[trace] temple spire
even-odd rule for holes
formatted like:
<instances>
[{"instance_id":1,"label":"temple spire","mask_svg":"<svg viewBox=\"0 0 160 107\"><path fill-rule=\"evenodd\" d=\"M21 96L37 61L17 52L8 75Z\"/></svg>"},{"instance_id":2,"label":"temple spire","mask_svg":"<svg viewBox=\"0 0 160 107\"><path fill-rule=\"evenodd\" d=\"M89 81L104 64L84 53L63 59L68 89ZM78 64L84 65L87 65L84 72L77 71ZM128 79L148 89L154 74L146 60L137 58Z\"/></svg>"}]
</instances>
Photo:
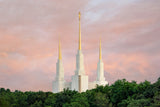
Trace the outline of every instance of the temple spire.
<instances>
[{"instance_id":1,"label":"temple spire","mask_svg":"<svg viewBox=\"0 0 160 107\"><path fill-rule=\"evenodd\" d=\"M80 20L81 16L81 13L79 11L79 50L81 50L81 24Z\"/></svg>"},{"instance_id":2,"label":"temple spire","mask_svg":"<svg viewBox=\"0 0 160 107\"><path fill-rule=\"evenodd\" d=\"M99 60L102 60L102 55L101 44L101 40L100 38L99 50Z\"/></svg>"},{"instance_id":3,"label":"temple spire","mask_svg":"<svg viewBox=\"0 0 160 107\"><path fill-rule=\"evenodd\" d=\"M59 39L59 60L63 59L62 58L61 49L61 44Z\"/></svg>"}]
</instances>

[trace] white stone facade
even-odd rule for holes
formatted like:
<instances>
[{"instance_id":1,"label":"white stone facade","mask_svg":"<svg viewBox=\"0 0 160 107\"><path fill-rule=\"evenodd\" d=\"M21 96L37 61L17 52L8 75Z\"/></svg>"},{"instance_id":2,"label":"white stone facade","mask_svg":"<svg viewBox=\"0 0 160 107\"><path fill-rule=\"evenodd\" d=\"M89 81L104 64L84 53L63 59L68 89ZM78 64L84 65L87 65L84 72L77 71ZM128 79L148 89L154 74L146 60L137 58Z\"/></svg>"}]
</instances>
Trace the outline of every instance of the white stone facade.
<instances>
[{"instance_id":1,"label":"white stone facade","mask_svg":"<svg viewBox=\"0 0 160 107\"><path fill-rule=\"evenodd\" d=\"M87 90L88 88L88 76L85 74L84 65L83 55L81 50L78 50L78 52L76 56L76 66L75 75L73 76L72 77L71 89L74 90L81 92L83 92Z\"/></svg>"},{"instance_id":2,"label":"white stone facade","mask_svg":"<svg viewBox=\"0 0 160 107\"><path fill-rule=\"evenodd\" d=\"M83 57L82 50L78 50L78 52L76 56L76 66L75 75L72 76L72 78L71 82L65 82L64 77L64 70L63 66L62 61L61 59L58 59L58 61L56 65L56 79L53 83L53 92L56 93L62 91L64 90L62 89L67 89L67 88L71 90L75 90L79 92L86 92L84 91L89 90L97 87L95 86L98 85L102 85L104 86L108 84L109 83L105 80L104 71L104 64L102 60L103 59L99 59L97 66L97 77L95 81L94 82L90 82L88 81L88 77L85 73L84 65L84 61Z\"/></svg>"},{"instance_id":3,"label":"white stone facade","mask_svg":"<svg viewBox=\"0 0 160 107\"><path fill-rule=\"evenodd\" d=\"M104 86L109 83L105 80L104 73L104 65L102 60L101 49L101 41L100 44L100 49L99 54L100 56L99 61L97 65L97 76L96 81L92 82L89 82L88 76L86 75L84 65L84 60L81 48L81 35L80 22L80 18L81 14L79 12L79 47L76 57L76 68L75 73L72 77L72 78L71 82L65 82L64 77L64 68L63 68L61 52L60 47L60 43L59 46L59 57L58 61L56 65L56 78L54 82L53 80L53 92L56 93L62 91L67 88L71 90L75 90L79 92L86 92L84 91L92 89L97 87L95 86L97 85L102 85Z\"/></svg>"}]
</instances>

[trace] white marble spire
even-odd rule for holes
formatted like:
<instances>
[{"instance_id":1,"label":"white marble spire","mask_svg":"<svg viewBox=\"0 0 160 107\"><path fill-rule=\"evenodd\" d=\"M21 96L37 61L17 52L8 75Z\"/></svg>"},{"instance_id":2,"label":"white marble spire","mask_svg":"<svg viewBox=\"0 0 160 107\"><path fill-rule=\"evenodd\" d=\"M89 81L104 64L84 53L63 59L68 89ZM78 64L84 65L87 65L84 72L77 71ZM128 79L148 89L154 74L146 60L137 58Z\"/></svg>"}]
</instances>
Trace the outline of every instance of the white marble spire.
<instances>
[{"instance_id":1,"label":"white marble spire","mask_svg":"<svg viewBox=\"0 0 160 107\"><path fill-rule=\"evenodd\" d=\"M99 50L99 60L97 66L97 79L96 80L97 84L102 85L109 84L107 83L109 82L105 81L104 72L104 64L102 60L102 52L101 45L101 41L100 39Z\"/></svg>"},{"instance_id":2,"label":"white marble spire","mask_svg":"<svg viewBox=\"0 0 160 107\"><path fill-rule=\"evenodd\" d=\"M76 75L72 76L72 80L71 89L74 90L78 91L79 92L83 92L87 90L88 88L88 77L89 76L85 75L84 62L84 60L81 48L81 22L80 24L81 15L79 11L79 43L78 52L76 56L76 67L75 74Z\"/></svg>"},{"instance_id":3,"label":"white marble spire","mask_svg":"<svg viewBox=\"0 0 160 107\"><path fill-rule=\"evenodd\" d=\"M81 19L81 14L79 11L79 45L78 52L76 56L76 69L75 74L78 75L85 75L84 65L84 61L83 54L81 48L81 21L80 23Z\"/></svg>"},{"instance_id":4,"label":"white marble spire","mask_svg":"<svg viewBox=\"0 0 160 107\"><path fill-rule=\"evenodd\" d=\"M56 78L57 82L59 79L60 81L64 81L64 69L62 61L61 47L60 39L59 41L59 46L57 47L59 47L58 51L59 49L59 53L58 60L56 66Z\"/></svg>"},{"instance_id":5,"label":"white marble spire","mask_svg":"<svg viewBox=\"0 0 160 107\"><path fill-rule=\"evenodd\" d=\"M61 49L61 45L59 40L59 47L58 45L59 50L58 48L59 52L58 59L56 65L56 78L54 82L53 80L53 92L56 93L62 91L63 91L64 87L65 88L64 84L65 86L64 73L64 69L62 61Z\"/></svg>"}]
</instances>

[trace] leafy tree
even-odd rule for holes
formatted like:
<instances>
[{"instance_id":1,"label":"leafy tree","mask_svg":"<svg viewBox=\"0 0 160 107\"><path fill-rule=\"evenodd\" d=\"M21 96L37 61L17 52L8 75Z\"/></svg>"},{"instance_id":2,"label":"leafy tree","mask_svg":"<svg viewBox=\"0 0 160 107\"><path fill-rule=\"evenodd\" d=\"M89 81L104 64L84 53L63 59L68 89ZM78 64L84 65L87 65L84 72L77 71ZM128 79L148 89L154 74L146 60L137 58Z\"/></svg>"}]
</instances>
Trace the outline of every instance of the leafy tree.
<instances>
[{"instance_id":1,"label":"leafy tree","mask_svg":"<svg viewBox=\"0 0 160 107\"><path fill-rule=\"evenodd\" d=\"M56 103L56 98L54 94L52 94L48 96L45 101L45 106L51 107L55 107L54 106Z\"/></svg>"},{"instance_id":2,"label":"leafy tree","mask_svg":"<svg viewBox=\"0 0 160 107\"><path fill-rule=\"evenodd\" d=\"M141 107L150 106L151 102L150 99L141 99L137 100L133 100L129 103L127 107Z\"/></svg>"},{"instance_id":3,"label":"leafy tree","mask_svg":"<svg viewBox=\"0 0 160 107\"><path fill-rule=\"evenodd\" d=\"M146 82L143 82L139 84L138 84L136 88L137 88L139 94L140 94L144 93L146 89L150 88L151 83L148 81L144 81Z\"/></svg>"},{"instance_id":4,"label":"leafy tree","mask_svg":"<svg viewBox=\"0 0 160 107\"><path fill-rule=\"evenodd\" d=\"M36 101L35 103L30 106L31 107L42 107L42 101Z\"/></svg>"},{"instance_id":5,"label":"leafy tree","mask_svg":"<svg viewBox=\"0 0 160 107\"><path fill-rule=\"evenodd\" d=\"M11 107L10 103L3 98L0 97L0 107Z\"/></svg>"},{"instance_id":6,"label":"leafy tree","mask_svg":"<svg viewBox=\"0 0 160 107\"><path fill-rule=\"evenodd\" d=\"M160 107L160 77L155 83L151 84L150 82L146 81L142 82L138 85L135 81L129 82L124 79L122 80L118 80L113 84L111 86L105 85L107 86L98 86L94 89L90 90L86 90L88 91L81 93L76 92L78 91L72 91L68 89L64 89L64 91L58 93L46 92L38 91L40 92L30 92L32 91L27 92L23 92L16 90L13 92L10 91L10 89L0 88L0 107L90 107L88 106L95 107L145 107L143 106L150 107Z\"/></svg>"},{"instance_id":7,"label":"leafy tree","mask_svg":"<svg viewBox=\"0 0 160 107\"><path fill-rule=\"evenodd\" d=\"M78 93L76 94L75 94L71 100L71 101L70 105L69 103L64 104L63 107L89 107L88 99L87 98L85 94L86 93Z\"/></svg>"},{"instance_id":8,"label":"leafy tree","mask_svg":"<svg viewBox=\"0 0 160 107\"><path fill-rule=\"evenodd\" d=\"M130 97L126 99L121 101L122 102L118 103L117 107L127 107L128 105L132 100L132 98Z\"/></svg>"},{"instance_id":9,"label":"leafy tree","mask_svg":"<svg viewBox=\"0 0 160 107\"><path fill-rule=\"evenodd\" d=\"M109 105L109 98L106 97L106 94L104 94L100 92L96 93L95 94L95 105L98 107L106 107L107 106L108 107Z\"/></svg>"},{"instance_id":10,"label":"leafy tree","mask_svg":"<svg viewBox=\"0 0 160 107\"><path fill-rule=\"evenodd\" d=\"M5 92L5 89L3 88L1 88L0 91L1 94Z\"/></svg>"},{"instance_id":11,"label":"leafy tree","mask_svg":"<svg viewBox=\"0 0 160 107\"><path fill-rule=\"evenodd\" d=\"M129 82L124 79L123 80L119 80L114 83L114 84L110 86L111 90L110 99L113 104L117 106L117 104L121 102L122 100L126 99L130 96L131 96L136 93L136 88L137 84L134 82L129 83Z\"/></svg>"},{"instance_id":12,"label":"leafy tree","mask_svg":"<svg viewBox=\"0 0 160 107\"><path fill-rule=\"evenodd\" d=\"M153 99L154 103L152 103L152 106L155 107L160 107L160 92L159 92L157 93L156 93Z\"/></svg>"},{"instance_id":13,"label":"leafy tree","mask_svg":"<svg viewBox=\"0 0 160 107\"><path fill-rule=\"evenodd\" d=\"M64 105L62 104L69 103L70 103L73 96L74 95L78 93L77 91L72 91L68 89L64 89L64 91L56 94L56 102L55 107L61 107Z\"/></svg>"},{"instance_id":14,"label":"leafy tree","mask_svg":"<svg viewBox=\"0 0 160 107\"><path fill-rule=\"evenodd\" d=\"M86 96L88 100L89 105L92 107L96 107L95 102L95 94L94 90L87 90L86 92Z\"/></svg>"}]
</instances>

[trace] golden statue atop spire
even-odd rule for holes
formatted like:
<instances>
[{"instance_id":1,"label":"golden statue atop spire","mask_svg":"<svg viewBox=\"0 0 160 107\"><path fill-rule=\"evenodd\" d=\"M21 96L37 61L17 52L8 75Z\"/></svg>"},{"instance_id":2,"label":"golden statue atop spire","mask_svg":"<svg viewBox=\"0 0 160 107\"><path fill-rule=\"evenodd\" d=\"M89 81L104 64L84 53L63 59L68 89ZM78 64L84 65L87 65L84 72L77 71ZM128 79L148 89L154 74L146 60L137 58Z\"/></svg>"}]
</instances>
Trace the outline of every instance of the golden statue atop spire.
<instances>
[{"instance_id":1,"label":"golden statue atop spire","mask_svg":"<svg viewBox=\"0 0 160 107\"><path fill-rule=\"evenodd\" d=\"M99 57L100 61L102 58L102 53L101 50L102 52L101 47L101 40L100 38L99 50Z\"/></svg>"},{"instance_id":2,"label":"golden statue atop spire","mask_svg":"<svg viewBox=\"0 0 160 107\"><path fill-rule=\"evenodd\" d=\"M81 13L79 11L79 50L81 50L81 22L80 24Z\"/></svg>"},{"instance_id":3,"label":"golden statue atop spire","mask_svg":"<svg viewBox=\"0 0 160 107\"><path fill-rule=\"evenodd\" d=\"M61 49L61 44L59 39L59 60L63 59L62 58Z\"/></svg>"}]
</instances>

